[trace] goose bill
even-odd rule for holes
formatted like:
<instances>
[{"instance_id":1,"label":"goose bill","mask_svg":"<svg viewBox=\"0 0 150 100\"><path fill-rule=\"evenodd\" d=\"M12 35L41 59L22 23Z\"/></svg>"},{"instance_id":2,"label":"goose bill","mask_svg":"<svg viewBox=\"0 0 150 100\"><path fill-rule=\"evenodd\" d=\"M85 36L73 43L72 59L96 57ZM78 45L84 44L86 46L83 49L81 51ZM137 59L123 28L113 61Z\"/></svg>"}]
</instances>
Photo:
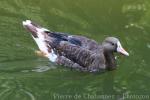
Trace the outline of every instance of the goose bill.
<instances>
[{"instance_id":1,"label":"goose bill","mask_svg":"<svg viewBox=\"0 0 150 100\"><path fill-rule=\"evenodd\" d=\"M126 56L129 56L129 53L124 49L119 41L117 43L117 52L118 52Z\"/></svg>"}]
</instances>

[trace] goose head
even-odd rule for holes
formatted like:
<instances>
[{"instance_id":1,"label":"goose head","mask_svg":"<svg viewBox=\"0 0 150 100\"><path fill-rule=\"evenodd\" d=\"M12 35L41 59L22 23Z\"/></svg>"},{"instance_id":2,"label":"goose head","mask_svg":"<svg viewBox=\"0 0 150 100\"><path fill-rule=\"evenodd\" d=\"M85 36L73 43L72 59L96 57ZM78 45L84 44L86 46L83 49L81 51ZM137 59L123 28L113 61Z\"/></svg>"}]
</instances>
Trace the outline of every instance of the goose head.
<instances>
[{"instance_id":1,"label":"goose head","mask_svg":"<svg viewBox=\"0 0 150 100\"><path fill-rule=\"evenodd\" d=\"M119 40L120 39L118 39L114 37L108 37L103 41L102 46L104 47L104 51L107 52L117 52L126 56L129 56L129 54L122 46Z\"/></svg>"}]
</instances>

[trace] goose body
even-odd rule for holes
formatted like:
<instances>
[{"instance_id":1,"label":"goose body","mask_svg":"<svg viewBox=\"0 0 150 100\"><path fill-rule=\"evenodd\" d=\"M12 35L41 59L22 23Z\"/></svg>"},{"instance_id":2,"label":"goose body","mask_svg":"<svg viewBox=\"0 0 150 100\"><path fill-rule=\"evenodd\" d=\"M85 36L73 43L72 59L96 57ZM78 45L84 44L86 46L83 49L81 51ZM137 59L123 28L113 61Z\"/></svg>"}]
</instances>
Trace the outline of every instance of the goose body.
<instances>
[{"instance_id":1,"label":"goose body","mask_svg":"<svg viewBox=\"0 0 150 100\"><path fill-rule=\"evenodd\" d=\"M36 24L29 20L25 20L27 21L23 21L23 26L29 31L30 31L33 38L37 44L40 50L45 57L49 58L49 60L58 64L81 70L86 71L95 72L104 70L108 69L111 70L116 68L116 61L114 56L114 52L118 52L123 54L127 56L130 55L122 48L121 44L117 38L113 37L108 37L102 42L104 43L99 44L94 40L84 37L85 36L70 35L63 33L56 32L52 32L47 29L43 28L37 24Z\"/></svg>"}]
</instances>

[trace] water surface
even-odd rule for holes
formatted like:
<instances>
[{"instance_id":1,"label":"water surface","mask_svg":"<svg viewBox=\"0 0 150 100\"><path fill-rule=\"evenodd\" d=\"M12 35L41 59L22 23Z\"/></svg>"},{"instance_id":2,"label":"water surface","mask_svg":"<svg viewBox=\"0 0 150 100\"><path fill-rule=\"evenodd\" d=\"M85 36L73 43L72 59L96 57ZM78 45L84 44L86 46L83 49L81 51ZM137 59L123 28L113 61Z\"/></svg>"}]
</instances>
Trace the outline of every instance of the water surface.
<instances>
[{"instance_id":1,"label":"water surface","mask_svg":"<svg viewBox=\"0 0 150 100\"><path fill-rule=\"evenodd\" d=\"M150 64L149 60L150 42L150 0L78 0L0 0L0 100L104 100L146 100L150 100L150 79ZM125 57L117 55L118 60L117 70L107 72L102 74L98 74L84 73L68 69L61 66L57 66L49 62L48 59L37 57L33 52L38 49L36 45L32 39L30 35L22 26L22 20L30 19L39 23L45 27L53 31L65 32L71 34L83 35L96 40L96 41L101 42L105 37L109 36L113 36L118 37L121 41L122 45L129 51L130 55L129 57ZM137 95L134 98L133 95Z\"/></svg>"}]
</instances>

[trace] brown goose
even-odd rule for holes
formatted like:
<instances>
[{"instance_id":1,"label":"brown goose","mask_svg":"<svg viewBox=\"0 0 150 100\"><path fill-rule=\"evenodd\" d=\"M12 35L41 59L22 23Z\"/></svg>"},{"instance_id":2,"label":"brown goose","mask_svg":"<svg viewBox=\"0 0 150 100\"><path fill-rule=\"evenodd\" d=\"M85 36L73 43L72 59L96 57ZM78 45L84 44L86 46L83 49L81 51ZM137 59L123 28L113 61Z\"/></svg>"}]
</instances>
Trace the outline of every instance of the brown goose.
<instances>
[{"instance_id":1,"label":"brown goose","mask_svg":"<svg viewBox=\"0 0 150 100\"><path fill-rule=\"evenodd\" d=\"M116 61L114 56L114 52L118 52L127 56L129 56L129 55L122 47L120 42L117 38L113 37L108 37L101 43L103 44L99 44L95 41L82 36L78 36L65 34L64 33L52 32L36 24L29 20L25 20L27 21L23 21L23 26L31 32L32 34L33 39L35 40L40 50L40 54L44 55L44 56L49 58L49 60L58 64L67 66L72 68L79 69L85 71L95 72L107 69L110 70L115 69L116 67Z\"/></svg>"}]
</instances>

